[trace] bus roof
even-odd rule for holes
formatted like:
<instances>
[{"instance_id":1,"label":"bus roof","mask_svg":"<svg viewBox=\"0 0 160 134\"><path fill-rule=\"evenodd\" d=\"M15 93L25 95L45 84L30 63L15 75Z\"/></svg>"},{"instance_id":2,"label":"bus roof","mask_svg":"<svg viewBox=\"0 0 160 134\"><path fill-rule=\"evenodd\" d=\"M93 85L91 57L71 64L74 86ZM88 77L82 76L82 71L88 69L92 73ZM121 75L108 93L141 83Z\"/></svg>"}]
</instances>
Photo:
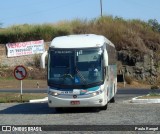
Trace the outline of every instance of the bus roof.
<instances>
[{"instance_id":1,"label":"bus roof","mask_svg":"<svg viewBox=\"0 0 160 134\"><path fill-rule=\"evenodd\" d=\"M95 47L99 47L103 46L105 42L110 45L114 47L114 45L107 39L103 36L102 35L88 34L81 34L79 35L74 35L62 36L54 38L51 43L50 47L59 48L84 48Z\"/></svg>"}]
</instances>

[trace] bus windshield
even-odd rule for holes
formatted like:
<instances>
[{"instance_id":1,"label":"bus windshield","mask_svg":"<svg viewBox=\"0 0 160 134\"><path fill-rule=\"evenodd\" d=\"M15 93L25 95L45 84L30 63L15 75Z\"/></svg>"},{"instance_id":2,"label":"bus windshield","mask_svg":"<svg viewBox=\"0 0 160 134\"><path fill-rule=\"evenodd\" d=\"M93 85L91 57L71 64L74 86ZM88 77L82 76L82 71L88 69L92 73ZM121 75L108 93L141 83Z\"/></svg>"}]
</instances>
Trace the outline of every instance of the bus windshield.
<instances>
[{"instance_id":1,"label":"bus windshield","mask_svg":"<svg viewBox=\"0 0 160 134\"><path fill-rule=\"evenodd\" d=\"M93 84L97 84L103 82L103 78L102 59L103 58L102 53L102 49L100 48L91 48L87 49L73 49L69 50L63 49L52 49L49 51L48 68L48 84L54 86L62 88L68 88L68 87L72 88L76 87L77 88L81 88L85 86Z\"/></svg>"}]
</instances>

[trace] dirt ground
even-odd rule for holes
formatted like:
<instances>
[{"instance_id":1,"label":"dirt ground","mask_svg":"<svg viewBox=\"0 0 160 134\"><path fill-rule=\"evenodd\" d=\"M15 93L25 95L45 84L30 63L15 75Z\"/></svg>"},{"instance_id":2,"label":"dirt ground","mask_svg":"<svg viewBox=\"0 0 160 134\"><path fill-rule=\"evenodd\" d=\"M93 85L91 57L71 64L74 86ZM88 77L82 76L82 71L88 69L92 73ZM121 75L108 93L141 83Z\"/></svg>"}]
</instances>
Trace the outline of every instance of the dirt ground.
<instances>
[{"instance_id":1,"label":"dirt ground","mask_svg":"<svg viewBox=\"0 0 160 134\"><path fill-rule=\"evenodd\" d=\"M43 88L47 88L47 80L25 80L21 81L23 82L23 88L28 89L34 89ZM0 89L19 89L21 85L20 80L12 79L10 80L0 79ZM124 83L118 83L118 88L137 88L150 89L151 85L149 85L141 83L134 81L133 80L132 84L125 84L124 86Z\"/></svg>"},{"instance_id":2,"label":"dirt ground","mask_svg":"<svg viewBox=\"0 0 160 134\"><path fill-rule=\"evenodd\" d=\"M40 88L47 88L47 74L46 69L41 69L34 67L26 67L27 73L26 79L22 80L23 86L23 88L27 89L31 89L35 88L34 89L39 87ZM14 75L14 71L15 67L0 67L0 89L19 89L21 85L21 81L16 79L15 79Z\"/></svg>"},{"instance_id":3,"label":"dirt ground","mask_svg":"<svg viewBox=\"0 0 160 134\"><path fill-rule=\"evenodd\" d=\"M133 81L131 84L123 83L124 82L118 83L117 87L118 85L118 88L132 88L145 89L150 89L151 87L151 85L144 83L139 82L137 81Z\"/></svg>"},{"instance_id":4,"label":"dirt ground","mask_svg":"<svg viewBox=\"0 0 160 134\"><path fill-rule=\"evenodd\" d=\"M40 88L47 88L47 80L22 80L22 84L23 88L28 89L35 89L37 88L38 90L38 86ZM15 79L11 80L0 80L0 89L19 89L21 86L21 81L19 80L15 80L17 79L13 80Z\"/></svg>"}]
</instances>

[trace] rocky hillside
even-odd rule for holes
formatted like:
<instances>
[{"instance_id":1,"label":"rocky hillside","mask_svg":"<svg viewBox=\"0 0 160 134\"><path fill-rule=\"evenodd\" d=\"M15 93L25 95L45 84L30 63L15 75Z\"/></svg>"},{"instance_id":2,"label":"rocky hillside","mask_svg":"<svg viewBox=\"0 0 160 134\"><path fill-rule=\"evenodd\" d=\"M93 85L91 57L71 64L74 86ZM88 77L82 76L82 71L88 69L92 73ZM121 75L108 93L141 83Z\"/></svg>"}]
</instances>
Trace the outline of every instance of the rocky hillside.
<instances>
[{"instance_id":1,"label":"rocky hillside","mask_svg":"<svg viewBox=\"0 0 160 134\"><path fill-rule=\"evenodd\" d=\"M62 35L75 34L84 34L90 33L103 35L113 42L116 46L117 52L118 73L124 72L127 76L141 80L147 81L151 83L159 82L160 62L160 24L155 20L149 20L148 22L144 22L140 20L124 20L123 18L108 16L104 16L104 17L91 20L80 20L66 21L60 22L56 24L32 25L26 25L28 24L17 26L13 26L6 29L0 30L0 43L4 44L8 42L13 42L26 41L42 39L46 41L51 41L54 37Z\"/></svg>"}]
</instances>

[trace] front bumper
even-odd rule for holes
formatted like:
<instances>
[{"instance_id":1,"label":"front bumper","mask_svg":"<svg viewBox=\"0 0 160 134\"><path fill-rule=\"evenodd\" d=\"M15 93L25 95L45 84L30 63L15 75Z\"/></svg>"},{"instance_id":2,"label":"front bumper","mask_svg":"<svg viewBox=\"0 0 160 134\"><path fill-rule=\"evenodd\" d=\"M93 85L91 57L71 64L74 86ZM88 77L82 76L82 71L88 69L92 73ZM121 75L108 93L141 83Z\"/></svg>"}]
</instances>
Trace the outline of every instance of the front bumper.
<instances>
[{"instance_id":1,"label":"front bumper","mask_svg":"<svg viewBox=\"0 0 160 134\"><path fill-rule=\"evenodd\" d=\"M104 99L104 93L88 98L75 98L77 99L71 98L61 98L49 95L48 96L48 106L51 107L101 107L106 105L107 104L107 100L106 102L107 99ZM71 104L71 101L78 101L81 103L79 104L74 104L76 105Z\"/></svg>"}]
</instances>

